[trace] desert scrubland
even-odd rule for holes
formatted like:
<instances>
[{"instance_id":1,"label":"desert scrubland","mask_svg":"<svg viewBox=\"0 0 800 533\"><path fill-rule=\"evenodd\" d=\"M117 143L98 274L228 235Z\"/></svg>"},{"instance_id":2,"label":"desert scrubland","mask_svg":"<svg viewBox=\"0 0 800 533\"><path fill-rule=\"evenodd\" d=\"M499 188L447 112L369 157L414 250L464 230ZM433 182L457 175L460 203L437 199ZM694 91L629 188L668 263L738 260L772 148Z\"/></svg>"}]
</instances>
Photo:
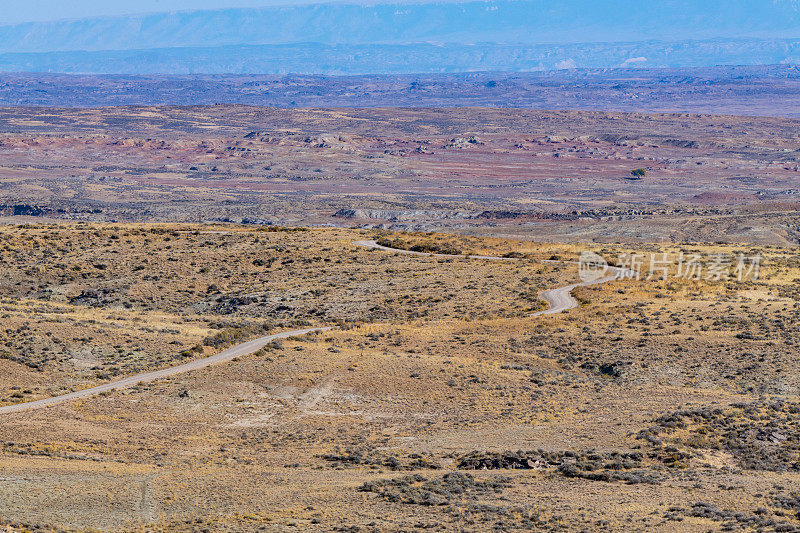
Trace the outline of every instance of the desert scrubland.
<instances>
[{"instance_id":1,"label":"desert scrubland","mask_svg":"<svg viewBox=\"0 0 800 533\"><path fill-rule=\"evenodd\" d=\"M558 244L435 233L401 233L370 229L259 227L225 224L73 223L6 225L0 229L3 265L0 401L5 405L46 397L203 357L258 335L306 326L333 326L332 330L276 342L255 353L224 364L57 407L4 416L0 423L2 520L20 530L286 531L291 530L658 530L792 530L799 527L800 451L797 357L800 267L794 247L750 244ZM578 282L577 258L588 249L616 263L627 254L699 254L707 273L716 254L761 256L758 278L687 279L674 270L574 290L581 307L557 315L530 317L542 307L541 290ZM421 257L354 246L368 238L399 248L453 255ZM509 261L467 259L467 253L507 257Z\"/></svg>"}]
</instances>

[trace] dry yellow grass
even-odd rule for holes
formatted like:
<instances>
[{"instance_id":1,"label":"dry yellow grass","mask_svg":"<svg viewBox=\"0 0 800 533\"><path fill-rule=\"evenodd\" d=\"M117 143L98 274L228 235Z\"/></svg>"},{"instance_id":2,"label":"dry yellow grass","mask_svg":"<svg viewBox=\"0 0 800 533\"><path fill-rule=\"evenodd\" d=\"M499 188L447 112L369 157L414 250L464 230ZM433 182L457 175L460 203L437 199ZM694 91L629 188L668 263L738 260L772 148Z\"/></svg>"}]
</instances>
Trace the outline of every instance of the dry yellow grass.
<instances>
[{"instance_id":1,"label":"dry yellow grass","mask_svg":"<svg viewBox=\"0 0 800 533\"><path fill-rule=\"evenodd\" d=\"M789 500L800 487L800 476L788 461L797 451L790 404L800 396L797 361L798 307L790 288L800 273L793 250L765 247L761 281L747 282L624 280L577 291L583 305L562 315L529 318L537 290L578 281L574 265L413 257L352 247L352 241L376 236L369 232L336 230L262 232L234 227L161 227L128 225L7 228L1 230L7 258L19 257L22 242L35 238L66 257L81 256L85 265L107 260L108 268L66 281L70 271L40 257L46 267L28 275L24 261L7 263L13 282L1 287L11 330L27 318L30 327L12 335L12 351L21 341L78 337L79 330L95 331L91 345L110 350L123 338L152 343L132 360L145 369L167 364L163 357L237 325L288 327L300 320L342 326L334 330L285 341L233 362L81 402L7 417L0 423L1 515L8 522L123 531L309 530L488 529L693 531L733 525L769 529L768 522L799 525ZM6 395L20 382L38 394L94 381L70 361L47 362L40 371L3 359ZM457 245L470 252L578 256L580 245L559 246L431 235L400 237ZM553 463L532 468L473 471L458 466L465 456L508 451L549 455ZM699 430L715 435L725 420L748 424L744 433L714 450L695 438ZM742 415L738 406L759 403L774 407L758 407L788 440L760 441L761 422ZM707 425L694 421L672 431L658 420L661 416L722 408ZM742 452L763 449L772 462L754 468ZM654 246L593 248L604 253L660 251ZM91 285L111 289L97 298L73 300ZM630 467L616 466L615 454L642 454ZM742 247L691 245L702 252L735 251ZM654 426L662 445L644 438ZM160 285L164 298L144 298ZM147 272L132 270L148 258ZM202 288L217 283L213 298ZM116 249L122 261L104 259Z\"/></svg>"}]
</instances>

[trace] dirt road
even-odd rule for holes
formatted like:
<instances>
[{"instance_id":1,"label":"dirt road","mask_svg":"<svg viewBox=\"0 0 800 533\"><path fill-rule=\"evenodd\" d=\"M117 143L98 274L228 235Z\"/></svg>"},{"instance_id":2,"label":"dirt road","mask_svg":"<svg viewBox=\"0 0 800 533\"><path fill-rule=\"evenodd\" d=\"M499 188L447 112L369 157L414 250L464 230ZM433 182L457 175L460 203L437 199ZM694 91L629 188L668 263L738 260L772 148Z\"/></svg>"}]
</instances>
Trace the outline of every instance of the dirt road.
<instances>
[{"instance_id":1,"label":"dirt road","mask_svg":"<svg viewBox=\"0 0 800 533\"><path fill-rule=\"evenodd\" d=\"M577 287L594 285L612 281L616 278L620 269L616 267L608 267L609 275L593 281L583 282L547 290L541 293L540 297L549 304L548 309L530 315L535 316L555 314L578 307L579 303L570 293ZM385 247L372 240L366 240L353 243L359 246L390 252L422 256L445 257L463 257L471 259L499 260L504 261L517 261L521 259L478 255L457 256L445 254L418 252ZM543 262L554 262L576 264L572 262L547 260Z\"/></svg>"},{"instance_id":2,"label":"dirt road","mask_svg":"<svg viewBox=\"0 0 800 533\"><path fill-rule=\"evenodd\" d=\"M333 329L328 327L295 330L269 335L234 346L215 355L180 365L156 371L139 374L113 382L55 397L24 403L0 407L0 415L23 412L52 406L69 401L89 398L101 394L208 367L214 364L230 361L234 358L252 354L274 340L299 336L312 332ZM549 308L531 315L536 316L555 314L577 307L580 303L570 294L575 287L599 284L614 280L619 269L609 266L610 275L593 281L578 283L545 291L541 294L541 298L549 304ZM458 256L410 251L384 247L371 240L354 242L357 246L410 255L442 257L463 257L471 259L517 261L520 259L477 255Z\"/></svg>"},{"instance_id":3,"label":"dirt road","mask_svg":"<svg viewBox=\"0 0 800 533\"><path fill-rule=\"evenodd\" d=\"M237 345L212 356L169 368L135 375L113 382L55 397L24 403L0 407L0 415L21 412L53 406L67 401L90 398L99 394L116 390L122 389L187 372L204 368L217 363L227 362L235 358L251 354L275 340L299 336L312 332L329 330L332 328L307 328L309 329L292 330L266 336Z\"/></svg>"}]
</instances>

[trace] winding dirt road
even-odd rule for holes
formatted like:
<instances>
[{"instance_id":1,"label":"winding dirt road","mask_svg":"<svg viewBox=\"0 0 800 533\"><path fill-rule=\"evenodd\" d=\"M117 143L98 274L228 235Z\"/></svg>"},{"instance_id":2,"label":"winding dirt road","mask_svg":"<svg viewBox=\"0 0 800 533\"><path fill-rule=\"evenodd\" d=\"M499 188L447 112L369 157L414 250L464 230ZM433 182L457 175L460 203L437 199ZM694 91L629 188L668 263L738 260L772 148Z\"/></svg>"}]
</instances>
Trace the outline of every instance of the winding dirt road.
<instances>
[{"instance_id":1,"label":"winding dirt road","mask_svg":"<svg viewBox=\"0 0 800 533\"><path fill-rule=\"evenodd\" d=\"M533 317L543 315L556 314L579 306L579 303L571 294L575 288L580 287L595 285L612 281L618 278L615 274L592 281L578 283L566 286L543 291L539 296L544 300L550 304L549 308L532 314ZM616 267L609 267L609 270L617 271Z\"/></svg>"},{"instance_id":2,"label":"winding dirt road","mask_svg":"<svg viewBox=\"0 0 800 533\"><path fill-rule=\"evenodd\" d=\"M535 316L556 314L579 306L579 302L571 294L575 288L600 284L615 280L622 269L615 267L609 266L608 271L610 275L594 280L551 289L542 292L539 296L549 304L548 309L534 313L530 316ZM358 246L396 253L447 258L464 257L470 259L477 259L511 261L518 261L521 259L491 256L475 255L458 256L447 254L419 252L386 247L379 244L373 240L355 241ZM544 260L542 262L576 264L576 262L567 261Z\"/></svg>"},{"instance_id":3,"label":"winding dirt road","mask_svg":"<svg viewBox=\"0 0 800 533\"><path fill-rule=\"evenodd\" d=\"M0 415L17 413L49 407L70 401L90 398L99 394L131 387L156 380L200 369L254 353L275 340L301 336L311 332L326 331L333 328L321 327L287 331L258 338L232 347L212 356L165 369L138 374L113 382L46 399L0 407ZM545 291L540 296L549 304L549 308L530 315L535 316L555 314L577 307L580 303L570 294L575 287L595 285L616 279L619 268L609 266L610 275L593 281L578 283ZM443 254L418 252L385 247L372 240L356 241L354 245L395 253L423 256L444 257L448 258L461 257L472 259L511 261L517 261L521 259L477 255L459 256ZM545 262L559 262L549 260Z\"/></svg>"}]
</instances>

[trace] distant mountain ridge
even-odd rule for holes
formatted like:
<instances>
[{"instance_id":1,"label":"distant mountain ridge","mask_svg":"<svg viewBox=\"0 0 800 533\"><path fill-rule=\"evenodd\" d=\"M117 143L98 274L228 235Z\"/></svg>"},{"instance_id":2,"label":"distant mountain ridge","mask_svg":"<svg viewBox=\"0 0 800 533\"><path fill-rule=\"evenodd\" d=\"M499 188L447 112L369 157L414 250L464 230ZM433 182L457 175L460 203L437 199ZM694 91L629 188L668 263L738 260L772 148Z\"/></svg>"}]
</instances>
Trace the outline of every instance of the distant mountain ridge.
<instances>
[{"instance_id":1,"label":"distant mountain ridge","mask_svg":"<svg viewBox=\"0 0 800 533\"><path fill-rule=\"evenodd\" d=\"M17 53L0 54L0 72L48 72L82 74L130 74L139 75L162 74L311 74L334 75L439 73L487 71L528 72L585 68L670 68L739 65L800 64L800 39L786 40L726 39L705 41L564 44L560 45L510 45L496 44L464 45L454 44L442 45L420 44L396 45L322 45L317 43L255 46L181 47L160 49L84 52Z\"/></svg>"},{"instance_id":2,"label":"distant mountain ridge","mask_svg":"<svg viewBox=\"0 0 800 533\"><path fill-rule=\"evenodd\" d=\"M149 74L305 73L328 74L377 74L463 72L484 70L527 71L580 68L669 67L795 63L800 62L800 9L794 0L670 0L655 3L638 0L558 0L488 0L455 3L425 2L414 4L320 4L151 14L0 26L0 71L34 72Z\"/></svg>"},{"instance_id":3,"label":"distant mountain ridge","mask_svg":"<svg viewBox=\"0 0 800 533\"><path fill-rule=\"evenodd\" d=\"M458 3L380 4L317 4L258 8L179 12L20 24L0 27L0 53L23 52L87 51L307 43L334 45L435 43L472 44L476 43L523 44L638 41L737 38L800 38L800 13L797 2L789 0L671 0L661 2L643 2L639 0L558 0L490 0Z\"/></svg>"}]
</instances>

